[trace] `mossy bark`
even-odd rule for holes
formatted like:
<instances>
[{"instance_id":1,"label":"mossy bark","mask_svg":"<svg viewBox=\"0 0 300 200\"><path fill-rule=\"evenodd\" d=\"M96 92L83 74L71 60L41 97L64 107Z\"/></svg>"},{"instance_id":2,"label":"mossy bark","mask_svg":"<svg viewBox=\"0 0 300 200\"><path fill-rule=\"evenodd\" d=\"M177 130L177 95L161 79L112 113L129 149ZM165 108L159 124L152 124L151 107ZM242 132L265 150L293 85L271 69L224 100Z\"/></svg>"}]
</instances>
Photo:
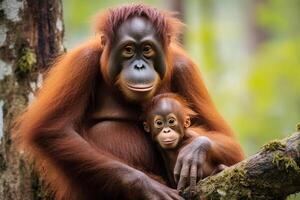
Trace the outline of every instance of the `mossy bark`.
<instances>
[{"instance_id":1,"label":"mossy bark","mask_svg":"<svg viewBox=\"0 0 300 200\"><path fill-rule=\"evenodd\" d=\"M22 158L22 153L17 149L11 136L13 123L14 120L32 99L36 90L40 85L42 81L42 72L47 68L47 64L61 52L63 51L62 39L63 35L62 10L62 5L61 0L0 0L0 200L17 200L46 199L45 194L37 177L33 172L31 168Z\"/></svg>"},{"instance_id":2,"label":"mossy bark","mask_svg":"<svg viewBox=\"0 0 300 200\"><path fill-rule=\"evenodd\" d=\"M232 200L243 199L268 200L277 200L285 199L289 195L300 191L300 132L298 132L289 137L279 141L273 141L262 147L261 151L245 160L233 166L214 176L209 177L199 182L198 185L197 191L199 195L193 198L188 197L188 189L185 194L186 199L211 199Z\"/></svg>"}]
</instances>

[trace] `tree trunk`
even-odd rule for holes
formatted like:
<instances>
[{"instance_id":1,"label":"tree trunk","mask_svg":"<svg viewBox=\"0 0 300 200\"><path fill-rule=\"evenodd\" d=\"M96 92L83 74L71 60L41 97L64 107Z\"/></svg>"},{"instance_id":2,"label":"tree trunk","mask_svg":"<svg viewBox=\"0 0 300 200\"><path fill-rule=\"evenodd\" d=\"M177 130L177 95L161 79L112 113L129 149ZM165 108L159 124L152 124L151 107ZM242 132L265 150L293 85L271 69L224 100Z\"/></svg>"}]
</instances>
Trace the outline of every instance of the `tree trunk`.
<instances>
[{"instance_id":1,"label":"tree trunk","mask_svg":"<svg viewBox=\"0 0 300 200\"><path fill-rule=\"evenodd\" d=\"M0 0L0 139L0 200L18 200L45 199L45 194L41 188L40 183L32 171L31 167L22 160L22 151L17 150L11 136L13 123L15 118L26 106L34 97L35 90L41 85L42 79L42 73L47 67L47 63L63 51L62 39L63 35L62 6L61 0Z\"/></svg>"},{"instance_id":2,"label":"tree trunk","mask_svg":"<svg viewBox=\"0 0 300 200\"><path fill-rule=\"evenodd\" d=\"M260 152L214 176L209 177L199 182L197 187L198 196L193 198L188 197L188 189L186 190L185 195L186 199L207 199L236 200L240 199L271 200L283 200L289 195L300 191L300 125L298 132L289 137L279 141L273 141L265 145Z\"/></svg>"},{"instance_id":3,"label":"tree trunk","mask_svg":"<svg viewBox=\"0 0 300 200\"><path fill-rule=\"evenodd\" d=\"M181 20L183 23L185 20L185 14L184 12L185 8L184 4L185 5L183 0L167 0L168 7L171 11L175 13L177 18ZM184 33L182 33L179 37L179 42L182 44L184 44Z\"/></svg>"},{"instance_id":4,"label":"tree trunk","mask_svg":"<svg viewBox=\"0 0 300 200\"><path fill-rule=\"evenodd\" d=\"M254 0L249 2L248 11L248 20L249 26L248 24L249 30L249 48L251 52L251 53L255 53L259 48L261 44L262 44L267 40L269 36L267 30L266 32L266 28L263 27L258 23L257 14L259 10L264 3L266 3L266 0Z\"/></svg>"}]
</instances>

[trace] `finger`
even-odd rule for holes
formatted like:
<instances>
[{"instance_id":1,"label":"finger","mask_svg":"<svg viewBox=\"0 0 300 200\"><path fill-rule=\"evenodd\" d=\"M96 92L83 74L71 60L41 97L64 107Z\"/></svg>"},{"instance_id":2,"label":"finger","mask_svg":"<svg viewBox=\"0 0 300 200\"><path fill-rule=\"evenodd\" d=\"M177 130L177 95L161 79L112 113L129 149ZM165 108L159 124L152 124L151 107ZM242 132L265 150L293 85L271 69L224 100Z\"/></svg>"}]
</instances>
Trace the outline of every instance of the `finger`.
<instances>
[{"instance_id":1,"label":"finger","mask_svg":"<svg viewBox=\"0 0 300 200\"><path fill-rule=\"evenodd\" d=\"M194 162L191 167L190 170L190 192L192 196L194 196L196 192L196 188L197 174L197 164L198 163Z\"/></svg>"},{"instance_id":2,"label":"finger","mask_svg":"<svg viewBox=\"0 0 300 200\"><path fill-rule=\"evenodd\" d=\"M173 200L183 200L185 199L178 194L173 194L171 195L170 195L172 199Z\"/></svg>"},{"instance_id":3,"label":"finger","mask_svg":"<svg viewBox=\"0 0 300 200\"><path fill-rule=\"evenodd\" d=\"M186 200L184 198L179 195L177 195L172 198L175 200Z\"/></svg>"},{"instance_id":4,"label":"finger","mask_svg":"<svg viewBox=\"0 0 300 200\"><path fill-rule=\"evenodd\" d=\"M198 162L197 167L197 181L202 180L204 175L203 168L203 167L202 163Z\"/></svg>"},{"instance_id":5,"label":"finger","mask_svg":"<svg viewBox=\"0 0 300 200\"><path fill-rule=\"evenodd\" d=\"M180 179L177 186L177 189L180 195L182 195L184 191L187 181L187 177L180 176Z\"/></svg>"},{"instance_id":6,"label":"finger","mask_svg":"<svg viewBox=\"0 0 300 200\"><path fill-rule=\"evenodd\" d=\"M161 200L161 199L166 200L173 200L173 198L169 195L165 193L162 193L159 197L158 199Z\"/></svg>"},{"instance_id":7,"label":"finger","mask_svg":"<svg viewBox=\"0 0 300 200\"><path fill-rule=\"evenodd\" d=\"M182 166L182 159L178 158L175 165L174 170L174 177L175 183L178 183L179 178Z\"/></svg>"},{"instance_id":8,"label":"finger","mask_svg":"<svg viewBox=\"0 0 300 200\"><path fill-rule=\"evenodd\" d=\"M227 168L229 167L223 164L221 164L219 165L215 168L211 174L212 175L214 175L222 171Z\"/></svg>"},{"instance_id":9,"label":"finger","mask_svg":"<svg viewBox=\"0 0 300 200\"><path fill-rule=\"evenodd\" d=\"M177 189L179 192L180 195L183 191L185 187L187 182L187 178L189 173L190 166L189 166L188 162L184 162L186 163L183 163L182 168L180 174L180 178L178 182Z\"/></svg>"},{"instance_id":10,"label":"finger","mask_svg":"<svg viewBox=\"0 0 300 200\"><path fill-rule=\"evenodd\" d=\"M201 165L199 166L198 164L197 173L197 181L202 180L204 176L203 170Z\"/></svg>"},{"instance_id":11,"label":"finger","mask_svg":"<svg viewBox=\"0 0 300 200\"><path fill-rule=\"evenodd\" d=\"M168 195L174 200L185 200L178 194L177 190L169 190L171 191L167 191Z\"/></svg>"},{"instance_id":12,"label":"finger","mask_svg":"<svg viewBox=\"0 0 300 200\"><path fill-rule=\"evenodd\" d=\"M222 171L227 168L229 167L223 164L221 164L217 166L217 168L218 172Z\"/></svg>"},{"instance_id":13,"label":"finger","mask_svg":"<svg viewBox=\"0 0 300 200\"><path fill-rule=\"evenodd\" d=\"M207 152L205 151L200 151L198 154L198 160L201 165L203 165L205 163L207 155Z\"/></svg>"},{"instance_id":14,"label":"finger","mask_svg":"<svg viewBox=\"0 0 300 200\"><path fill-rule=\"evenodd\" d=\"M198 180L202 180L203 178L203 166L206 161L206 157L207 157L206 151L200 151L198 154L198 163L197 167L198 171Z\"/></svg>"}]
</instances>

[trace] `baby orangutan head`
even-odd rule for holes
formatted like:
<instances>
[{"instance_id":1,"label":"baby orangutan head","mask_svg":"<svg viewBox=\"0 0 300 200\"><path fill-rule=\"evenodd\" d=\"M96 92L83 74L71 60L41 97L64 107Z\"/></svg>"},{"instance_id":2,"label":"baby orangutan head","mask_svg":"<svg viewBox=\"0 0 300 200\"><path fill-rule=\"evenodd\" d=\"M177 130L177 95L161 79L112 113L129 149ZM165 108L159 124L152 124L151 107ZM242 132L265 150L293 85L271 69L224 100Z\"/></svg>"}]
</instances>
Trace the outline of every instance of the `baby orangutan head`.
<instances>
[{"instance_id":1,"label":"baby orangutan head","mask_svg":"<svg viewBox=\"0 0 300 200\"><path fill-rule=\"evenodd\" d=\"M166 93L154 97L149 105L147 105L146 112L146 120L144 123L144 127L145 131L151 133L152 138L159 144L161 148L166 149L171 149L176 148L181 141L185 133L185 129L191 125L190 115L194 115L194 112L189 108L184 100L177 95L172 93Z\"/></svg>"}]
</instances>

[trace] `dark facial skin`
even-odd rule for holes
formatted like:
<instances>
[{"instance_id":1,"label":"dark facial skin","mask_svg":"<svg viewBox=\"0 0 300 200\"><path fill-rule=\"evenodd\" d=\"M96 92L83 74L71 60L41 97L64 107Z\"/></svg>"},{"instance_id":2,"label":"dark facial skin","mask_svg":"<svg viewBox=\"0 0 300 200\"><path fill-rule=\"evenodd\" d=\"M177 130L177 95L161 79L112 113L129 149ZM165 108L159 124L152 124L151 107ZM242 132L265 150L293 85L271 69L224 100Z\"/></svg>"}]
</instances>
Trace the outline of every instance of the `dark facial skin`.
<instances>
[{"instance_id":1,"label":"dark facial skin","mask_svg":"<svg viewBox=\"0 0 300 200\"><path fill-rule=\"evenodd\" d=\"M144 127L147 132L150 132L155 141L157 141L161 148L166 149L171 149L176 148L181 141L184 135L185 129L190 126L190 118L184 115L182 105L178 102L168 98L166 98L159 101L157 105L153 109L148 117L147 122L144 122Z\"/></svg>"},{"instance_id":2,"label":"dark facial skin","mask_svg":"<svg viewBox=\"0 0 300 200\"><path fill-rule=\"evenodd\" d=\"M159 86L162 79L164 78L166 70L166 64L163 57L165 57L162 45L157 36L153 26L146 18L140 17L133 17L122 24L117 31L115 40L113 42L108 64L110 76L123 93L128 100L135 101L141 101L152 97Z\"/></svg>"}]
</instances>

